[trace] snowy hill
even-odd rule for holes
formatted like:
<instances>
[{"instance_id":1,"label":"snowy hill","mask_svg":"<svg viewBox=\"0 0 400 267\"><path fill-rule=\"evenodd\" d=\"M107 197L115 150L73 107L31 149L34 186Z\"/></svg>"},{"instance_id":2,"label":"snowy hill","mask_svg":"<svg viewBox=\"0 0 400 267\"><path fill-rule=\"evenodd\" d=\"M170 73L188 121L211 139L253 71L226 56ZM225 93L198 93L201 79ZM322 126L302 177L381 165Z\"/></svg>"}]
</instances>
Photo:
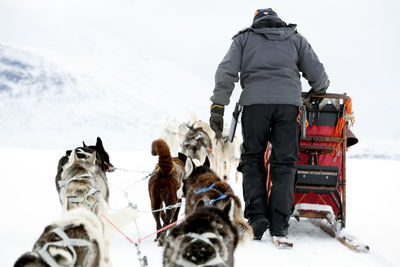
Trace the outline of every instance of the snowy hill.
<instances>
[{"instance_id":1,"label":"snowy hill","mask_svg":"<svg viewBox=\"0 0 400 267\"><path fill-rule=\"evenodd\" d=\"M182 122L186 119L185 110L209 110L201 106L208 100L206 94L198 94L199 99L203 96L204 100L189 102L184 100L187 94L193 94L188 90L180 93L181 83L192 83L190 90L201 92L206 87L202 81L174 64L148 58L131 53L126 59L118 71L108 69L98 73L98 69L89 67L82 74L78 69L47 61L42 57L0 44L0 99L2 103L0 110L0 124L7 130L0 132L0 146L62 148L69 144L80 142L82 138L92 138L98 135L115 139L114 145L121 147L141 149L158 136L161 124L169 117L179 118ZM121 73L122 68L126 73Z\"/></svg>"}]
</instances>

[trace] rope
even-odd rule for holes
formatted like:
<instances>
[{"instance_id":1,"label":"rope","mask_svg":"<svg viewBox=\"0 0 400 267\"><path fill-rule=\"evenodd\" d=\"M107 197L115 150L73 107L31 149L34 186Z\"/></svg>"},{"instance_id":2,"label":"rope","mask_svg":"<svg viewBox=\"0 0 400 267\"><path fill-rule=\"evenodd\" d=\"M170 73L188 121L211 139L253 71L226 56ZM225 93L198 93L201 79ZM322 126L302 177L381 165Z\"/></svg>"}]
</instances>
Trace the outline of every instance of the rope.
<instances>
[{"instance_id":1,"label":"rope","mask_svg":"<svg viewBox=\"0 0 400 267\"><path fill-rule=\"evenodd\" d=\"M178 203L155 210L139 210L137 209L137 205L132 202L129 197L129 193L123 189L122 189L115 185L111 183L108 183L113 186L117 189L122 192L124 197L126 198L128 202L128 206L134 209L138 212L147 213L152 213L164 210L170 209L177 208L182 206L182 203Z\"/></svg>"},{"instance_id":2,"label":"rope","mask_svg":"<svg viewBox=\"0 0 400 267\"><path fill-rule=\"evenodd\" d=\"M171 209L181 207L182 203L178 203L165 207L155 210L147 211L142 211L136 210L139 212L153 212L151 213L162 211L169 209Z\"/></svg>"},{"instance_id":3,"label":"rope","mask_svg":"<svg viewBox=\"0 0 400 267\"><path fill-rule=\"evenodd\" d=\"M102 214L100 215L111 225L123 236L128 240L128 242L135 246L137 250L137 254L139 258L139 262L141 267L143 267L148 266L147 259L147 258L145 255L142 259L141 254L141 252L139 247L140 241L139 244L137 242L133 242L127 235L114 224L113 225L112 221ZM135 218L135 223L137 228L136 220ZM138 235L139 233L138 229L137 227Z\"/></svg>"},{"instance_id":4,"label":"rope","mask_svg":"<svg viewBox=\"0 0 400 267\"><path fill-rule=\"evenodd\" d=\"M333 131L331 136L334 137L341 137L343 134L343 128L347 121L349 121L351 126L353 125L355 121L353 112L352 111L352 101L351 97L348 97L344 102L344 110L343 114L339 119L336 126ZM335 149L332 153L335 157L337 155L340 149L341 143L335 143L331 145L333 145ZM347 152L347 148L346 146L346 150Z\"/></svg>"},{"instance_id":5,"label":"rope","mask_svg":"<svg viewBox=\"0 0 400 267\"><path fill-rule=\"evenodd\" d=\"M101 216L102 217L111 225L122 235L132 244L134 245L135 243L123 232L114 224L105 216L102 213Z\"/></svg>"},{"instance_id":6,"label":"rope","mask_svg":"<svg viewBox=\"0 0 400 267\"><path fill-rule=\"evenodd\" d=\"M193 215L194 211L194 210L189 214L185 216L185 217L178 220L158 230L145 236L146 237L140 238L138 240L139 244L144 240L150 237L155 234L159 234L158 233L167 229L175 225L180 222L185 220L192 215Z\"/></svg>"},{"instance_id":7,"label":"rope","mask_svg":"<svg viewBox=\"0 0 400 267\"><path fill-rule=\"evenodd\" d=\"M133 186L142 181L146 180L150 177L152 173L150 173L144 177L125 187L125 189L127 189Z\"/></svg>"},{"instance_id":8,"label":"rope","mask_svg":"<svg viewBox=\"0 0 400 267\"><path fill-rule=\"evenodd\" d=\"M121 168L115 168L115 170L118 170L126 172L139 173L150 173L147 171L140 171L132 170Z\"/></svg>"}]
</instances>

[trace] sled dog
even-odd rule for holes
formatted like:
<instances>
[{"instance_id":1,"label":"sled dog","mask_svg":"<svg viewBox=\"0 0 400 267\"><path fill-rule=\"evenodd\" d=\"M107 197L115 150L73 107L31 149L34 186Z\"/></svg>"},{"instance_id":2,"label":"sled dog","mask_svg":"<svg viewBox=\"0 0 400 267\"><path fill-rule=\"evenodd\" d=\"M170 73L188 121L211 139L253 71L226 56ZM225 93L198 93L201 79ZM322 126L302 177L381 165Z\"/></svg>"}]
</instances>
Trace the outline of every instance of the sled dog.
<instances>
[{"instance_id":1,"label":"sled dog","mask_svg":"<svg viewBox=\"0 0 400 267\"><path fill-rule=\"evenodd\" d=\"M180 207L178 207L162 210L162 208L177 204L181 202L181 199L177 196L177 192L182 184L182 179L184 175L184 163L186 159L186 156L179 152L179 157L171 157L169 148L166 142L162 139L158 139L154 141L153 140L151 152L153 156L159 155L158 163L152 173L148 183L148 188L153 214L156 224L157 230L161 229L162 227L176 221L179 213ZM159 246L163 245L165 237L165 231L158 233L155 241L158 241ZM161 218L163 222L163 226L161 224Z\"/></svg>"},{"instance_id":2,"label":"sled dog","mask_svg":"<svg viewBox=\"0 0 400 267\"><path fill-rule=\"evenodd\" d=\"M239 142L236 137L232 143L228 141L228 133L222 138L217 139L214 132L208 124L202 121L196 121L191 125L187 125L188 129L189 129L186 134L182 146L182 152L193 159L199 160L200 162L204 162L206 156L209 158L212 169L216 172L218 176L226 180L234 173L237 181L238 174L236 168L240 154Z\"/></svg>"},{"instance_id":3,"label":"sled dog","mask_svg":"<svg viewBox=\"0 0 400 267\"><path fill-rule=\"evenodd\" d=\"M189 130L185 135L182 147L182 153L188 156L201 162L204 162L206 156L211 156L212 148L212 142L210 137L208 133L201 127L197 127L194 125L188 126Z\"/></svg>"},{"instance_id":4,"label":"sled dog","mask_svg":"<svg viewBox=\"0 0 400 267\"><path fill-rule=\"evenodd\" d=\"M199 203L204 203L204 205L216 207L222 209L227 203L232 201L233 205L233 224L237 227L239 234L239 241L243 244L253 239L253 232L251 227L244 219L241 202L239 198L234 193L231 187L226 182L222 180L210 169L209 162L207 158L203 165L196 167L190 157L188 157L185 164L185 172L186 174L183 181L183 194L186 200L185 210L185 214L190 214L195 207L199 206Z\"/></svg>"},{"instance_id":5,"label":"sled dog","mask_svg":"<svg viewBox=\"0 0 400 267\"><path fill-rule=\"evenodd\" d=\"M84 160L90 159L95 152L96 155L96 164L105 172L111 172L115 170L114 166L111 164L109 155L104 148L101 138L97 137L96 145L92 146L87 146L83 141L83 146L75 148L75 152L78 158ZM61 178L61 173L65 170L64 166L68 161L70 157L72 150L67 150L64 156L62 156L58 162L56 178L56 186L58 193L60 190L60 186L59 188L58 182Z\"/></svg>"},{"instance_id":6,"label":"sled dog","mask_svg":"<svg viewBox=\"0 0 400 267\"><path fill-rule=\"evenodd\" d=\"M110 265L105 256L106 255L104 246L103 225L97 216L87 209L82 208L78 208L67 212L52 224L48 225L34 245L33 250L24 254L15 262L14 267L27 267L64 266L97 266L104 267Z\"/></svg>"},{"instance_id":7,"label":"sled dog","mask_svg":"<svg viewBox=\"0 0 400 267\"><path fill-rule=\"evenodd\" d=\"M59 198L64 211L78 207L84 207L89 209L99 216L108 212L109 189L106 175L96 162L96 151L87 159L80 159L75 152L75 150L72 150L67 163L63 167L63 171L60 178L57 183L59 187Z\"/></svg>"},{"instance_id":8,"label":"sled dog","mask_svg":"<svg viewBox=\"0 0 400 267\"><path fill-rule=\"evenodd\" d=\"M222 210L212 207L201 207L197 208L194 214L178 225L172 228L166 239L166 245L163 256L163 267L188 266L225 266L234 267L234 252L238 242L238 233L236 228L232 223L227 214L232 214L231 207L231 203L228 202L226 207Z\"/></svg>"}]
</instances>

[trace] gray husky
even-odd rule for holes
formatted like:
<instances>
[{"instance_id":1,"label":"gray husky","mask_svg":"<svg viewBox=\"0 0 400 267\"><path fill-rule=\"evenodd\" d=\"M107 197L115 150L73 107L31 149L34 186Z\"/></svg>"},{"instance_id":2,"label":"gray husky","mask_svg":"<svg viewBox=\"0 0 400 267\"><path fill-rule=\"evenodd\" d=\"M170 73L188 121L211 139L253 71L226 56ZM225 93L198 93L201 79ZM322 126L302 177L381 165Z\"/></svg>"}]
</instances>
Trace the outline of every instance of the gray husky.
<instances>
[{"instance_id":1,"label":"gray husky","mask_svg":"<svg viewBox=\"0 0 400 267\"><path fill-rule=\"evenodd\" d=\"M103 213L107 213L108 209L109 189L106 175L96 162L96 152L94 151L90 157L86 159L79 158L74 150L72 150L67 163L63 166L63 170L57 183L59 187L59 198L64 211L79 207L85 207L91 209L96 215L100 216Z\"/></svg>"}]
</instances>

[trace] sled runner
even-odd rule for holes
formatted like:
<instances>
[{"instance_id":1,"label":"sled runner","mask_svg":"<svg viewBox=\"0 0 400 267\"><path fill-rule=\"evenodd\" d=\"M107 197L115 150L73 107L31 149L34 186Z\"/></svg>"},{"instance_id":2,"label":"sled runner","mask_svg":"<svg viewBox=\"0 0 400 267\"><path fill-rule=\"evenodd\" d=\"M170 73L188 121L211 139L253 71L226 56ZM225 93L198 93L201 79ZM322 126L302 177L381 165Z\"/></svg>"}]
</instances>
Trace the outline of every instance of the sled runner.
<instances>
[{"instance_id":1,"label":"sled runner","mask_svg":"<svg viewBox=\"0 0 400 267\"><path fill-rule=\"evenodd\" d=\"M349 124L354 122L351 104L351 98L344 94L325 94L313 96L313 100L317 99L321 101L310 102L310 99L305 99L299 122L303 127L299 145L300 159L296 164L297 170L297 179L294 199L295 209L293 215L298 221L302 218L313 218L318 225L326 232L340 241L354 251L364 252L369 250L368 246L364 245L354 238L343 234L342 230L346 225L346 152L348 147L357 143L357 139L349 129ZM267 182L267 189L270 193L271 183L269 165L269 158L272 147L269 143L266 154Z\"/></svg>"}]
</instances>

